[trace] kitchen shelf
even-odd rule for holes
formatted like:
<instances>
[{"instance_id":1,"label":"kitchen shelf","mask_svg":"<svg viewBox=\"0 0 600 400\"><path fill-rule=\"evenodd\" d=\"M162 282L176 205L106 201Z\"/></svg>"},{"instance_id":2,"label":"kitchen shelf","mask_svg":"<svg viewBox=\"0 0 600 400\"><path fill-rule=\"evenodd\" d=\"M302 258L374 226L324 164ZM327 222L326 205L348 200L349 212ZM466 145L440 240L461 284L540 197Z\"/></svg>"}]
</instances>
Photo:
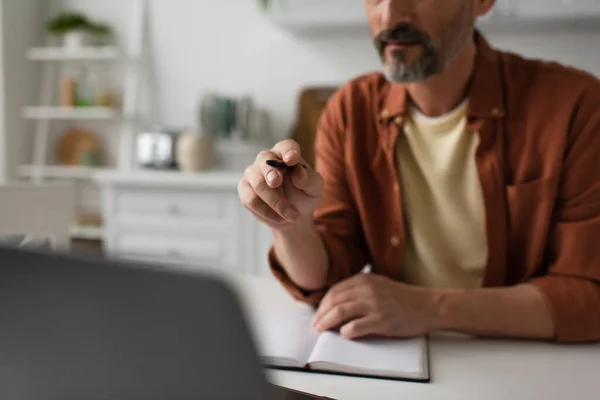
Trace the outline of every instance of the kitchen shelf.
<instances>
[{"instance_id":1,"label":"kitchen shelf","mask_svg":"<svg viewBox=\"0 0 600 400\"><path fill-rule=\"evenodd\" d=\"M96 60L100 61L105 60L116 60L121 56L118 48L114 46L106 46L104 47L86 47L78 48L54 47L43 47L33 48L29 50L27 56L29 60L36 61L92 61Z\"/></svg>"},{"instance_id":2,"label":"kitchen shelf","mask_svg":"<svg viewBox=\"0 0 600 400\"><path fill-rule=\"evenodd\" d=\"M45 178L56 179L74 179L87 180L92 178L97 174L114 170L110 168L75 167L57 166L45 165L41 166L27 165L23 165L19 167L19 171L20 176L28 178L35 176L41 176Z\"/></svg>"},{"instance_id":3,"label":"kitchen shelf","mask_svg":"<svg viewBox=\"0 0 600 400\"><path fill-rule=\"evenodd\" d=\"M103 227L87 226L75 226L70 227L70 235L71 239L88 240L102 240L104 236L104 231Z\"/></svg>"},{"instance_id":4,"label":"kitchen shelf","mask_svg":"<svg viewBox=\"0 0 600 400\"><path fill-rule=\"evenodd\" d=\"M69 120L112 120L118 118L120 115L119 111L113 108L101 107L83 107L79 108L57 107L26 107L23 111L23 117L27 119L36 120L40 119Z\"/></svg>"}]
</instances>

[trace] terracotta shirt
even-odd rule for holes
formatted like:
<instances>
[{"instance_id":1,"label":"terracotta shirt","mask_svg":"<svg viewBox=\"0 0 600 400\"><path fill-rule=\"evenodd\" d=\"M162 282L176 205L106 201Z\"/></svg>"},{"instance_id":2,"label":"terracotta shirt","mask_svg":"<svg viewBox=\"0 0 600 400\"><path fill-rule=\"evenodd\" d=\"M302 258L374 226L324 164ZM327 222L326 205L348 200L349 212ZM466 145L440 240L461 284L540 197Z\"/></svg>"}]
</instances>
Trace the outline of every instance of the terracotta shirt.
<instances>
[{"instance_id":1,"label":"terracotta shirt","mask_svg":"<svg viewBox=\"0 0 600 400\"><path fill-rule=\"evenodd\" d=\"M478 53L467 95L469 104L467 117L470 131L478 133L480 141L475 157L485 205L485 217L488 251L484 282L485 287L508 286L528 282L538 287L545 296L551 309L559 341L600 341L600 81L591 75L555 64L523 59L517 55L492 50L481 36L477 35ZM326 181L324 199L314 216L330 258L328 285L333 285L360 272L365 264L371 264L373 272L398 280L402 275L406 235L404 212L394 143L401 134L409 107L405 86L387 82L381 73L372 73L349 82L332 97L322 116L316 143L316 167ZM270 258L273 273L296 298L317 305L328 288L315 292L306 292L291 282L271 251Z\"/></svg>"}]
</instances>

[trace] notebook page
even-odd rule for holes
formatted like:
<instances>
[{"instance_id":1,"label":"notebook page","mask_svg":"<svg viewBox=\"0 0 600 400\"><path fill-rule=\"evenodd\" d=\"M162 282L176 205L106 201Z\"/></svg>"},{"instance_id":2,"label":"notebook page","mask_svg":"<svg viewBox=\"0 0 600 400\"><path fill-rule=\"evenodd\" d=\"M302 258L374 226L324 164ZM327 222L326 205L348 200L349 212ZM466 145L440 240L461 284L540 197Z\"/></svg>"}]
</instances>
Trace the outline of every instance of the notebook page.
<instances>
[{"instance_id":1,"label":"notebook page","mask_svg":"<svg viewBox=\"0 0 600 400\"><path fill-rule=\"evenodd\" d=\"M318 338L318 334L313 328L311 323L314 313L312 312L294 312L290 313L282 312L269 312L256 314L253 319L254 330L258 343L258 351L262 358L269 359L283 359L294 360L303 367L306 364Z\"/></svg>"},{"instance_id":2,"label":"notebook page","mask_svg":"<svg viewBox=\"0 0 600 400\"><path fill-rule=\"evenodd\" d=\"M321 334L309 359L309 363L324 363L351 368L341 368L342 372L361 371L365 374L372 374L411 377L419 377L427 374L427 346L425 338L421 338L405 340L379 338L350 341L333 332L326 332Z\"/></svg>"}]
</instances>

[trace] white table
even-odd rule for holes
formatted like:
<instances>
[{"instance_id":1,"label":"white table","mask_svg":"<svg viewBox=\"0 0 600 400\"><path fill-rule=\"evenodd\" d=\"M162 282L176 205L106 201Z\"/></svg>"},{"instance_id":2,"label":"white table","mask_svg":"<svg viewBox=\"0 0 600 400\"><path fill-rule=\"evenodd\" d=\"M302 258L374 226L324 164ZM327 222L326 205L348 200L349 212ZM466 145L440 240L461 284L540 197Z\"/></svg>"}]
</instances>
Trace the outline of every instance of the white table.
<instances>
[{"instance_id":1,"label":"white table","mask_svg":"<svg viewBox=\"0 0 600 400\"><path fill-rule=\"evenodd\" d=\"M269 372L269 379L278 384L299 390L333 398L338 400L365 399L384 400L425 399L464 400L537 399L600 400L600 344L570 345L515 341L477 340L455 335L438 335L430 341L430 356L432 383L426 384L324 375L297 372L277 371ZM294 303L273 279L242 278L231 281L248 310L289 310L302 309L303 305Z\"/></svg>"}]
</instances>

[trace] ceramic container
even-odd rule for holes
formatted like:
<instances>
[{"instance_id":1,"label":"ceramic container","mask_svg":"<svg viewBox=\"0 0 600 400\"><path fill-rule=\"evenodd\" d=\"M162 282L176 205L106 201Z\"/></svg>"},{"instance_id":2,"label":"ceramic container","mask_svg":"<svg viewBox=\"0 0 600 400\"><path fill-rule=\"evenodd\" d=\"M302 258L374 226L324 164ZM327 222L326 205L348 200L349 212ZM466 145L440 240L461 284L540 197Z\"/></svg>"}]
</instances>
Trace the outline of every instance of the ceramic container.
<instances>
[{"instance_id":1,"label":"ceramic container","mask_svg":"<svg viewBox=\"0 0 600 400\"><path fill-rule=\"evenodd\" d=\"M213 136L202 134L197 131L189 131L181 134L177 142L176 159L180 170L184 172L199 172L209 170L213 162Z\"/></svg>"}]
</instances>

